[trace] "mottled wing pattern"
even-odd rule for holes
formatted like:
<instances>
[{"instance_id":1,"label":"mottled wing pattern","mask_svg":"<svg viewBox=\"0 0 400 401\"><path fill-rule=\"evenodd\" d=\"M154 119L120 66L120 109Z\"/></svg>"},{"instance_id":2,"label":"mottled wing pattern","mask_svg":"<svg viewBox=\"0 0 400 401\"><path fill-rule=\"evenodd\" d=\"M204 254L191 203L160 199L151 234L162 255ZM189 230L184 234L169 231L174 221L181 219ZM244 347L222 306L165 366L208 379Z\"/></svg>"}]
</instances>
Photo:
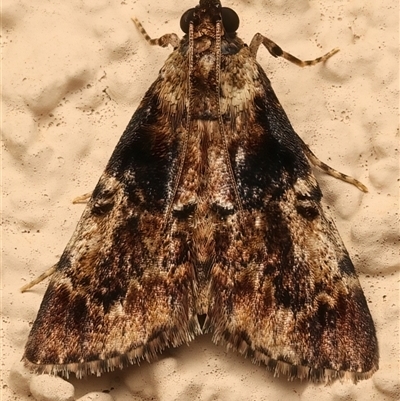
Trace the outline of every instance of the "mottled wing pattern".
<instances>
[{"instance_id":1,"label":"mottled wing pattern","mask_svg":"<svg viewBox=\"0 0 400 401\"><path fill-rule=\"evenodd\" d=\"M295 132L277 99L265 74L250 56L245 58L242 68L247 74L249 82L261 82L250 103L256 105L254 113L244 113L251 118L245 126L237 126L230 138L229 154L243 211L226 223L232 227L227 236L223 226L216 230L216 258L211 273L209 324L216 342L222 342L259 362L263 362L278 374L282 372L292 377L326 380L345 376L354 380L369 378L378 366L378 348L373 322L362 290L351 261L333 221L325 213L321 204L321 191L302 149L302 142ZM228 55L231 64L248 50L244 48L237 55Z\"/></svg>"},{"instance_id":2,"label":"mottled wing pattern","mask_svg":"<svg viewBox=\"0 0 400 401\"><path fill-rule=\"evenodd\" d=\"M378 347L373 322L352 263L333 222L324 212L321 203L322 195L306 155L340 178L348 179L317 160L294 131L264 72L255 59L258 46L263 43L274 56L281 56L300 65L313 65L336 52L313 61L303 62L284 52L270 40L257 33L249 48L236 35L239 19L233 10L221 8L219 0L200 0L200 5L182 15L181 26L186 34L180 43L174 34L151 40L137 21L139 28L151 44L173 45L174 49L134 115L113 154L54 273L29 336L24 357L27 365L38 371L53 373L99 374L142 358L149 359L168 346L179 346L202 332L197 315L206 315L204 330L212 331L214 342L221 342L278 372L294 377L328 381L337 377L348 377L354 380L369 378L378 367Z\"/></svg>"},{"instance_id":3,"label":"mottled wing pattern","mask_svg":"<svg viewBox=\"0 0 400 401\"><path fill-rule=\"evenodd\" d=\"M173 125L161 110L157 94L163 84L161 77L153 84L129 124L98 183L77 227L58 264L45 295L28 340L24 357L27 364L35 370L52 373L61 372L66 375L73 371L79 377L88 373L98 374L143 358L149 359L167 346L177 346L192 339L200 330L194 308L196 280L193 268L187 261L187 239L175 235L170 219L166 219L177 175L182 144L182 129Z\"/></svg>"}]
</instances>

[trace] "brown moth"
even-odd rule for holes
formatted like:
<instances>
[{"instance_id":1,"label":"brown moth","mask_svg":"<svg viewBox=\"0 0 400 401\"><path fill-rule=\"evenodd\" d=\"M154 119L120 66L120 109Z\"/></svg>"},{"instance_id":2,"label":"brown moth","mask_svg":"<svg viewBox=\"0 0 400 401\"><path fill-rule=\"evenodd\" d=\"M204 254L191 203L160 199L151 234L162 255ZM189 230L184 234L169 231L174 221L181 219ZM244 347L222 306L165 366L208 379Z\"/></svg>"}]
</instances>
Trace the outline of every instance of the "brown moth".
<instances>
[{"instance_id":1,"label":"brown moth","mask_svg":"<svg viewBox=\"0 0 400 401\"><path fill-rule=\"evenodd\" d=\"M183 14L180 25L185 34L181 40L173 33L152 41L135 19L136 24L150 43L162 46L172 45L173 50L130 121L95 188L72 237L57 264L25 290L48 275L52 276L27 342L24 358L26 365L38 372L84 375L97 374L144 359L149 360L167 347L176 347L205 332L211 332L214 341L264 364L277 374L284 373L293 378L327 381L344 377L355 381L368 378L378 369L378 346L373 321L353 265L333 221L323 212L321 190L312 172L313 165L366 191L361 183L332 169L317 159L293 129L256 57L261 44L275 57L282 57L300 66L313 65L327 60L337 49L315 60L302 61L287 53L266 37L256 34L248 47L236 34L240 20L233 10L222 7L218 0L201 0L199 5Z\"/></svg>"}]
</instances>

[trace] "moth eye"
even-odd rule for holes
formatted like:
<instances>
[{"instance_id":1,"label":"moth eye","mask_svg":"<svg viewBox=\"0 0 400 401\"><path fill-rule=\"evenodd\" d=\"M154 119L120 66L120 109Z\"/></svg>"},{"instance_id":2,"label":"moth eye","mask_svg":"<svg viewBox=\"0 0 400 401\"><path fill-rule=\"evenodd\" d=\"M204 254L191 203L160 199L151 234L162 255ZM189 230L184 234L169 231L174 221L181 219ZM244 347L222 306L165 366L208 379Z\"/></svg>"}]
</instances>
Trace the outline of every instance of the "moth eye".
<instances>
[{"instance_id":1,"label":"moth eye","mask_svg":"<svg viewBox=\"0 0 400 401\"><path fill-rule=\"evenodd\" d=\"M235 33L239 26L239 18L236 12L230 8L222 7L221 11L221 15L224 28L228 33Z\"/></svg>"},{"instance_id":2,"label":"moth eye","mask_svg":"<svg viewBox=\"0 0 400 401\"><path fill-rule=\"evenodd\" d=\"M182 31L186 34L189 32L189 27L190 21L191 21L193 16L194 8L190 8L192 9L187 10L182 16L180 20L180 26Z\"/></svg>"}]
</instances>

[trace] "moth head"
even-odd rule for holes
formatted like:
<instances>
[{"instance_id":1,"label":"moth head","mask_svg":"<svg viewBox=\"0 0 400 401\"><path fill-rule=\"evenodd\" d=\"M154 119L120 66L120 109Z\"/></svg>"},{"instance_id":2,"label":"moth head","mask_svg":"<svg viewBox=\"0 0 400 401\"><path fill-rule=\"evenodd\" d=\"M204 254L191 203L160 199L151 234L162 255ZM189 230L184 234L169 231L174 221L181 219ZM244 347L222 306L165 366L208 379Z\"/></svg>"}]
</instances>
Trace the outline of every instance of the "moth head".
<instances>
[{"instance_id":1,"label":"moth head","mask_svg":"<svg viewBox=\"0 0 400 401\"><path fill-rule=\"evenodd\" d=\"M239 17L235 11L226 7L222 7L219 0L200 0L200 4L194 8L187 10L182 16L180 22L180 27L186 35L189 31L189 27L191 23L195 26L199 26L203 21L207 21L215 26L218 21L222 22L223 27L225 32L229 34L235 33L239 26Z\"/></svg>"}]
</instances>

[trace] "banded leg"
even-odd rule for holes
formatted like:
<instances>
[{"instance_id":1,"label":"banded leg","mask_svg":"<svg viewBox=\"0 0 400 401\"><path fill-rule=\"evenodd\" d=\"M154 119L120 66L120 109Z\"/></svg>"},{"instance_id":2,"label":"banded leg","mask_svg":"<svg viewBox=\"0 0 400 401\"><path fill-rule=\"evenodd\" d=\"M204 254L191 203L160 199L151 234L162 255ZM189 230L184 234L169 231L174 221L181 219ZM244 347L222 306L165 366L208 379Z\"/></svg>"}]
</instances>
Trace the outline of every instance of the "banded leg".
<instances>
[{"instance_id":1,"label":"banded leg","mask_svg":"<svg viewBox=\"0 0 400 401\"><path fill-rule=\"evenodd\" d=\"M328 165L320 160L315 155L303 141L302 143L302 147L307 157L313 166L317 167L326 173L336 178L355 186L362 192L368 192L368 188L363 184L359 181L352 177L338 171L332 168Z\"/></svg>"},{"instance_id":2,"label":"banded leg","mask_svg":"<svg viewBox=\"0 0 400 401\"><path fill-rule=\"evenodd\" d=\"M138 29L150 45L156 45L162 47L166 47L170 44L175 50L179 45L180 40L179 38L176 34L172 33L173 34L166 34L156 39L152 39L147 33L142 25L137 19L133 17L132 20Z\"/></svg>"},{"instance_id":3,"label":"banded leg","mask_svg":"<svg viewBox=\"0 0 400 401\"><path fill-rule=\"evenodd\" d=\"M253 38L250 44L250 51L255 59L260 45L262 44L266 47L270 54L274 57L282 57L287 60L295 64L300 67L311 66L321 62L324 62L338 52L339 48L335 48L329 52L324 55L313 60L309 60L303 61L288 53L281 49L276 43L264 36L257 32Z\"/></svg>"}]
</instances>

